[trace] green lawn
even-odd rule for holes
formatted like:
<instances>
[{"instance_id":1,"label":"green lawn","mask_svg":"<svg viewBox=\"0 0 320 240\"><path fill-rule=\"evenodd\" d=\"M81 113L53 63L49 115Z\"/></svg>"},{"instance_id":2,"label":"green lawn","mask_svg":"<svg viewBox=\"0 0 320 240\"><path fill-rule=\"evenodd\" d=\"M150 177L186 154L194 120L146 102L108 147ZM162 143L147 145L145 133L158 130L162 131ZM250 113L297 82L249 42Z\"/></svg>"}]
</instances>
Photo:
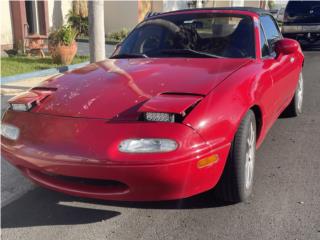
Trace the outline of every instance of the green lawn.
<instances>
[{"instance_id":1,"label":"green lawn","mask_svg":"<svg viewBox=\"0 0 320 240\"><path fill-rule=\"evenodd\" d=\"M38 57L15 56L14 56L12 57L1 57L1 76L3 77L30 72L47 69L61 66L63 65L53 64L52 61L51 57L40 58ZM73 64L84 62L89 60L89 57L85 56L77 56L73 61L72 65Z\"/></svg>"}]
</instances>

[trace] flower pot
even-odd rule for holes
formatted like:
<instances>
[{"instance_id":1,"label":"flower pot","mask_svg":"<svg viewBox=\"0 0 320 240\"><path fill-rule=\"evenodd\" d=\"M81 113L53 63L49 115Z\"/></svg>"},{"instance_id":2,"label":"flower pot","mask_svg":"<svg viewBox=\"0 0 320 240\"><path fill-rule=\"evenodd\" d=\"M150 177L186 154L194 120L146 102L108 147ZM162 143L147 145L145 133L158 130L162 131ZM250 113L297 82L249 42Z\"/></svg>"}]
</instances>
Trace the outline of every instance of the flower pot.
<instances>
[{"instance_id":1,"label":"flower pot","mask_svg":"<svg viewBox=\"0 0 320 240\"><path fill-rule=\"evenodd\" d=\"M77 52L77 45L76 41L72 41L74 42L69 46L59 44L55 46L51 45L48 46L50 52L54 63L56 63L66 65L70 65L72 62Z\"/></svg>"}]
</instances>

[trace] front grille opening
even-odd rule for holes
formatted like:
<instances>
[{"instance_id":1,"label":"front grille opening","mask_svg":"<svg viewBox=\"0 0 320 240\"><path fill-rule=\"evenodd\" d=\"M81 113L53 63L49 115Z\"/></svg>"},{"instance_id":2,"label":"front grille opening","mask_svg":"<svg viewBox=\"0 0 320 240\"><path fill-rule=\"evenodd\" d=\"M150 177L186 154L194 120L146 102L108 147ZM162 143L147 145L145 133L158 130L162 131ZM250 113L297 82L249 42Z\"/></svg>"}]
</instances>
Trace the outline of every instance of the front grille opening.
<instances>
[{"instance_id":1,"label":"front grille opening","mask_svg":"<svg viewBox=\"0 0 320 240\"><path fill-rule=\"evenodd\" d=\"M93 192L99 191L98 192L104 193L102 192L121 192L126 191L130 188L127 185L121 182L113 180L96 179L77 177L58 175L46 172L40 172L32 170L31 171L33 176L37 176L37 178L40 178L48 182L59 182L61 184L65 183L69 185L67 186L74 186L71 188L77 189L81 189L84 187L88 189L90 192L90 188Z\"/></svg>"},{"instance_id":2,"label":"front grille opening","mask_svg":"<svg viewBox=\"0 0 320 240\"><path fill-rule=\"evenodd\" d=\"M57 179L73 183L86 185L101 186L109 187L126 186L126 185L120 182L112 180L94 179L85 178L75 177L66 176L58 175L51 175L51 177L53 177Z\"/></svg>"}]
</instances>

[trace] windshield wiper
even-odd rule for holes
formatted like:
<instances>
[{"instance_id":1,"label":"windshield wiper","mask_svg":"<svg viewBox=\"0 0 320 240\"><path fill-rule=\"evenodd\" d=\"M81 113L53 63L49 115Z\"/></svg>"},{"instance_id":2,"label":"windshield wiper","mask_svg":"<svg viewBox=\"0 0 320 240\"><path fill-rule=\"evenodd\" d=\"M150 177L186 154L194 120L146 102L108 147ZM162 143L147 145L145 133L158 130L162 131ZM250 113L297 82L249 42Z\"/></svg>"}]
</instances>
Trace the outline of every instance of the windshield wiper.
<instances>
[{"instance_id":1,"label":"windshield wiper","mask_svg":"<svg viewBox=\"0 0 320 240\"><path fill-rule=\"evenodd\" d=\"M165 49L161 50L161 53L168 54L186 54L190 55L206 57L213 58L222 58L222 56L215 55L210 53L198 51L190 49Z\"/></svg>"},{"instance_id":2,"label":"windshield wiper","mask_svg":"<svg viewBox=\"0 0 320 240\"><path fill-rule=\"evenodd\" d=\"M125 58L123 59L130 58L147 58L149 57L145 54L137 54L129 53L126 53L122 54L118 54L111 57L109 58L112 59L121 59Z\"/></svg>"}]
</instances>

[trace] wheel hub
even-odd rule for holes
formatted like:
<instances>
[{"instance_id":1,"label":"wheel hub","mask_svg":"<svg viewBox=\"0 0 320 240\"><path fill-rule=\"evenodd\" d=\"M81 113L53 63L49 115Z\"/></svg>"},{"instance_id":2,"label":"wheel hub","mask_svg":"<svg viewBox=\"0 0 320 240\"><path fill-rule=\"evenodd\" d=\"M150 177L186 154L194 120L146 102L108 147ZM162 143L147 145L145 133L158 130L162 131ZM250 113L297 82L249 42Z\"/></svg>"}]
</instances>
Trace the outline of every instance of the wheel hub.
<instances>
[{"instance_id":1,"label":"wheel hub","mask_svg":"<svg viewBox=\"0 0 320 240\"><path fill-rule=\"evenodd\" d=\"M249 132L247 140L247 150L246 154L245 173L245 185L246 189L249 189L251 187L253 179L254 166L255 156L255 132L253 127L253 123L251 122L249 130Z\"/></svg>"}]
</instances>

